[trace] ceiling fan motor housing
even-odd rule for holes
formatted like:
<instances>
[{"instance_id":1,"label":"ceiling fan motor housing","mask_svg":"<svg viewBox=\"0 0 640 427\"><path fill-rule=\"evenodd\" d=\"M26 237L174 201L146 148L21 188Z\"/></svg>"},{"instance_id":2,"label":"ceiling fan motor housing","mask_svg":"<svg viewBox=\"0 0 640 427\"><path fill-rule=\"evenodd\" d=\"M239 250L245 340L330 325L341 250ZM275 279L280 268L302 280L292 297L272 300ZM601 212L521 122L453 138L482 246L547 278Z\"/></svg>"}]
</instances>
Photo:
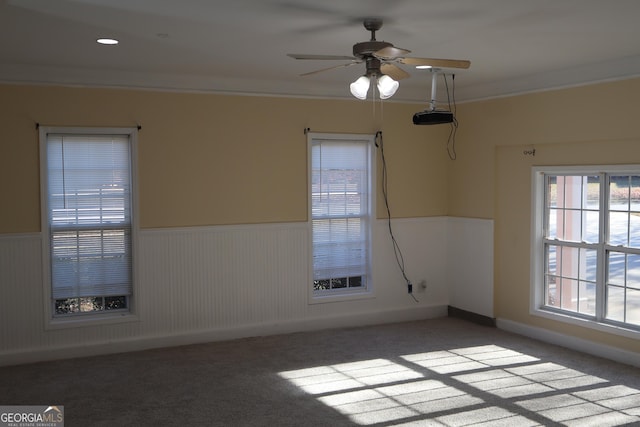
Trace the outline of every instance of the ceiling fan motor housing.
<instances>
[{"instance_id":1,"label":"ceiling fan motor housing","mask_svg":"<svg viewBox=\"0 0 640 427\"><path fill-rule=\"evenodd\" d=\"M392 43L381 41L372 40L368 41L357 43L353 46L353 55L358 58L365 59L371 56L376 52L386 47L393 47Z\"/></svg>"},{"instance_id":2,"label":"ceiling fan motor housing","mask_svg":"<svg viewBox=\"0 0 640 427\"><path fill-rule=\"evenodd\" d=\"M362 42L358 43L353 46L353 55L357 58L366 61L366 75L379 77L382 74L380 69L381 65L381 61L376 57L373 54L383 48L393 46L391 43L380 41L371 40L371 41Z\"/></svg>"}]
</instances>

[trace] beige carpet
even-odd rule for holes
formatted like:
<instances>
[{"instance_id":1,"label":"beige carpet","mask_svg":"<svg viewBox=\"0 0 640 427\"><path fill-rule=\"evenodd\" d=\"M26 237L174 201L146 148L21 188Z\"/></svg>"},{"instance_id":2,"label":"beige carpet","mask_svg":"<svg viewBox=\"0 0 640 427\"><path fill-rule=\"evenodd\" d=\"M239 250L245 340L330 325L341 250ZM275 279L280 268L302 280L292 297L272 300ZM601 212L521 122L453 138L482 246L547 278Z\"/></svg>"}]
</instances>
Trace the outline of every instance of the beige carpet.
<instances>
[{"instance_id":1,"label":"beige carpet","mask_svg":"<svg viewBox=\"0 0 640 427\"><path fill-rule=\"evenodd\" d=\"M640 425L640 370L454 318L444 318L424 321L273 336L104 356L0 368L0 405L64 405L65 426L465 426L517 426L542 425L611 426Z\"/></svg>"}]
</instances>

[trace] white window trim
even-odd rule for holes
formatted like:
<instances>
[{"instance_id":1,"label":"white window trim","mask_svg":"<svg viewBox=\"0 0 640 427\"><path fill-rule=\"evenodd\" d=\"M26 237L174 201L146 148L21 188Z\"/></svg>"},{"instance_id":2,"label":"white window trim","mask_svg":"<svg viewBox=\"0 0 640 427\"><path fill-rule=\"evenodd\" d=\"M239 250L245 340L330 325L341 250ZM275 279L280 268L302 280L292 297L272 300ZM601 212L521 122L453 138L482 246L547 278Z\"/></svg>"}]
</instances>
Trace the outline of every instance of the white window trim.
<instances>
[{"instance_id":1,"label":"white window trim","mask_svg":"<svg viewBox=\"0 0 640 427\"><path fill-rule=\"evenodd\" d=\"M137 270L138 232L138 188L137 165L137 128L105 127L96 128L90 127L63 127L39 126L40 184L42 261L45 330L50 330L138 321L137 309L137 282L138 274ZM132 255L132 293L129 298L129 312L116 312L112 313L100 312L77 316L61 317L54 317L52 308L51 267L47 193L48 186L47 159L47 137L48 133L54 133L88 135L93 134L98 135L111 134L128 135L130 140L131 184L131 207L132 211L131 220Z\"/></svg>"},{"instance_id":2,"label":"white window trim","mask_svg":"<svg viewBox=\"0 0 640 427\"><path fill-rule=\"evenodd\" d=\"M316 304L329 303L376 298L373 274L373 228L376 218L375 214L376 198L376 166L375 135L363 134L317 133L307 131L307 175L308 183L307 187L308 195L308 234L310 261L307 284L309 304ZM368 221L369 245L368 261L369 269L367 273L368 279L367 286L362 289L353 288L342 290L336 290L320 295L316 293L311 285L313 281L313 240L311 188L310 188L312 169L312 143L313 139L366 141L369 154L369 206L370 220Z\"/></svg>"},{"instance_id":3,"label":"white window trim","mask_svg":"<svg viewBox=\"0 0 640 427\"><path fill-rule=\"evenodd\" d=\"M589 174L594 175L605 173L640 174L640 165L600 165L596 166L532 166L531 185L532 200L531 213L531 243L530 266L530 314L536 316L624 337L640 339L640 331L619 326L548 310L544 308L544 271L543 240L538 237L543 235L544 227L544 215L543 211L545 187L544 182L544 174Z\"/></svg>"}]
</instances>

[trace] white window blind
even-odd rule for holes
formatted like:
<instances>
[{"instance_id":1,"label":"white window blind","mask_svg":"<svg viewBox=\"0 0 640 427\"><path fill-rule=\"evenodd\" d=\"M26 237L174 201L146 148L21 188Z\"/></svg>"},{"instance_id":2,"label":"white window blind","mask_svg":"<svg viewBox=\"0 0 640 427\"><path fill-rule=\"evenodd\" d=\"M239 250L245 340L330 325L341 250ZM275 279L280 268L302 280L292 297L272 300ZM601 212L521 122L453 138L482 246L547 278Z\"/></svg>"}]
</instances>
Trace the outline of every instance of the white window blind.
<instances>
[{"instance_id":1,"label":"white window blind","mask_svg":"<svg viewBox=\"0 0 640 427\"><path fill-rule=\"evenodd\" d=\"M313 139L311 146L311 213L313 248L313 279L317 289L323 290L337 288L366 287L369 268L370 191L370 148L367 140L335 140ZM326 281L325 285L317 286L318 281Z\"/></svg>"},{"instance_id":2,"label":"white window blind","mask_svg":"<svg viewBox=\"0 0 640 427\"><path fill-rule=\"evenodd\" d=\"M129 296L132 290L131 187L131 153L129 135L77 135L47 134L47 205L49 226L52 299L103 296Z\"/></svg>"}]
</instances>

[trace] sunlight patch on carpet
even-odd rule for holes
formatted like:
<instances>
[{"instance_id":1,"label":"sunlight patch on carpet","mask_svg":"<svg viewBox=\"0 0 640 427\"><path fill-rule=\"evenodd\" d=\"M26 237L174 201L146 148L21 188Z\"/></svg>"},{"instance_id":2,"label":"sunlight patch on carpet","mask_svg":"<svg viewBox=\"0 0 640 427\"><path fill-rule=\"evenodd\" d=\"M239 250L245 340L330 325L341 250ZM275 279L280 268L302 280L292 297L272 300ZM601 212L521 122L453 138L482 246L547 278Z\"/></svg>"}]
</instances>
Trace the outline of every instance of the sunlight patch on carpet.
<instances>
[{"instance_id":1,"label":"sunlight patch on carpet","mask_svg":"<svg viewBox=\"0 0 640 427\"><path fill-rule=\"evenodd\" d=\"M376 359L314 367L278 373L280 376L358 425L370 425L382 423L391 426L530 426L551 423L585 426L614 426L640 423L640 390L621 385L615 385L602 378L496 345L485 345L397 356L394 360Z\"/></svg>"},{"instance_id":2,"label":"sunlight patch on carpet","mask_svg":"<svg viewBox=\"0 0 640 427\"><path fill-rule=\"evenodd\" d=\"M280 376L287 379L306 392L314 395L382 384L398 381L403 381L421 378L423 375L409 368L384 359L374 359L365 361L340 364L285 372L280 372Z\"/></svg>"}]
</instances>

